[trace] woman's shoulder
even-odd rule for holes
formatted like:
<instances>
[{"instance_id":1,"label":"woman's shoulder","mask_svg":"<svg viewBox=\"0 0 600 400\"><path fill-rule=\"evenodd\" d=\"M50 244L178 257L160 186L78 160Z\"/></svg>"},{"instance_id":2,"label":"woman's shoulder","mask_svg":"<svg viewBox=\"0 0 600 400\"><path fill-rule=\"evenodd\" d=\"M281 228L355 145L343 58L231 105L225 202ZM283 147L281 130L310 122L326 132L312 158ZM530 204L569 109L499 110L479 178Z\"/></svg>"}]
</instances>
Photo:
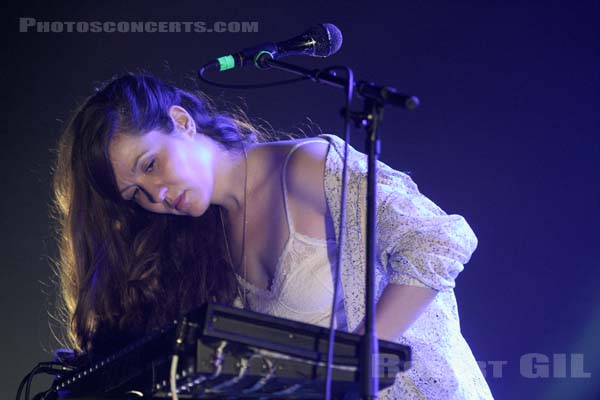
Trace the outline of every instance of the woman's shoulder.
<instances>
[{"instance_id":1,"label":"woman's shoulder","mask_svg":"<svg viewBox=\"0 0 600 400\"><path fill-rule=\"evenodd\" d=\"M324 177L326 161L330 143L326 139L319 137L278 141L261 144L262 149L277 161L271 164L279 166L284 174L284 178L288 195L300 201L305 202L310 206L319 210L326 210L324 191Z\"/></svg>"},{"instance_id":2,"label":"woman's shoulder","mask_svg":"<svg viewBox=\"0 0 600 400\"><path fill-rule=\"evenodd\" d=\"M296 147L302 147L310 143L321 143L325 144L330 143L330 139L328 138L332 135L317 135L319 136L310 137L294 138L279 140L258 143L253 146L256 147L262 147L272 149L283 150L288 149L288 151Z\"/></svg>"},{"instance_id":3,"label":"woman's shoulder","mask_svg":"<svg viewBox=\"0 0 600 400\"><path fill-rule=\"evenodd\" d=\"M313 168L315 164L325 163L330 143L326 138L319 136L313 137L284 140L260 143L253 146L257 150L265 157L278 162L289 171L293 172L297 169Z\"/></svg>"}]
</instances>

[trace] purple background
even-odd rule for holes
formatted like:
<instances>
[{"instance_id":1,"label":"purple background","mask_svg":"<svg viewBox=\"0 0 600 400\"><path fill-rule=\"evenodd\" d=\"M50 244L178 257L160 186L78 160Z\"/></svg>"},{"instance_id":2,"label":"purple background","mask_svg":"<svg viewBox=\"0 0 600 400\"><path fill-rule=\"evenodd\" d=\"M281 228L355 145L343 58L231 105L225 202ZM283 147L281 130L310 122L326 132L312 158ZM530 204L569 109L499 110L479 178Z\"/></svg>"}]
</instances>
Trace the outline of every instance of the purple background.
<instances>
[{"instance_id":1,"label":"purple background","mask_svg":"<svg viewBox=\"0 0 600 400\"><path fill-rule=\"evenodd\" d=\"M213 58L263 41L288 39L318 22L332 22L342 30L345 42L340 52L327 60L304 58L287 59L312 68L343 64L353 67L356 77L386 84L421 97L423 107L413 112L387 108L382 129L383 147L381 159L397 169L410 171L422 191L448 212L464 215L479 237L479 248L458 279L456 291L461 314L462 330L479 361L506 361L501 377L493 377L491 364L486 369L488 381L496 398L593 399L600 393L600 323L599 216L600 50L599 5L598 1L469 2L423 1L401 2L260 2L155 2L79 2L51 7L29 1L5 12L3 30L5 60L2 65L4 139L2 161L2 286L0 297L3 325L1 340L4 363L0 398L13 398L19 380L39 361L48 359L55 344L48 327L50 311L56 294L48 259L56 254L48 208L51 151L70 112L101 82L116 74L143 69L184 86L199 65ZM253 91L223 90L202 86L208 94L239 105L246 104L249 115L269 121L275 129L290 130L312 120L325 132L341 132L342 120L337 116L344 99L339 90L306 82L290 86ZM18 17L33 17L40 21L259 21L258 33L19 33ZM520 358L527 353L583 355L585 372L591 372L592 378L527 378L520 372ZM232 82L263 81L288 77L282 73L245 70L215 77ZM362 134L355 131L353 144L362 149ZM43 387L48 381L40 378L36 387Z\"/></svg>"}]
</instances>

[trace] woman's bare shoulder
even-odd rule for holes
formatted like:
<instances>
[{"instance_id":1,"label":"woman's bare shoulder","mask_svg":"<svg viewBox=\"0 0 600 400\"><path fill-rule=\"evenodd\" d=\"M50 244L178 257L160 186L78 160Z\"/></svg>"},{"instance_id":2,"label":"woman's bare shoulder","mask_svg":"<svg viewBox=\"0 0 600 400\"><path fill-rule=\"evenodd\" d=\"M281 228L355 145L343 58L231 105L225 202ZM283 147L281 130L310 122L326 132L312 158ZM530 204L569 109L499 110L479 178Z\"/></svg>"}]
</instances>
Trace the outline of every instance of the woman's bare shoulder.
<instances>
[{"instance_id":1,"label":"woman's bare shoulder","mask_svg":"<svg viewBox=\"0 0 600 400\"><path fill-rule=\"evenodd\" d=\"M287 149L290 150L294 147L299 144L304 144L300 147L305 147L304 143L309 142L329 144L328 140L322 137L306 137L304 138L289 139L259 143L254 146L259 147L265 147L269 148L273 150L283 150Z\"/></svg>"},{"instance_id":2,"label":"woman's bare shoulder","mask_svg":"<svg viewBox=\"0 0 600 400\"><path fill-rule=\"evenodd\" d=\"M323 139L317 138L291 141L286 156L287 162L285 178L288 191L288 194L301 201L312 208L324 214L327 208L324 185L324 179L325 167L329 146L329 142Z\"/></svg>"}]
</instances>

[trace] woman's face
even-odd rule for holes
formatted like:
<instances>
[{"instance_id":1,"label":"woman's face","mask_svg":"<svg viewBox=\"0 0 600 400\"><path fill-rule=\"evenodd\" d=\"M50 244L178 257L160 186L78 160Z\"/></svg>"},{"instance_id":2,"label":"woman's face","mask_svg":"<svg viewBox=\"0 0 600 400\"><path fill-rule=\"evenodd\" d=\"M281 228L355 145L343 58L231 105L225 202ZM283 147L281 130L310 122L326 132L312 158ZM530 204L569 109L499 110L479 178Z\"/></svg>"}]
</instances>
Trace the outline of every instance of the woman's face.
<instances>
[{"instance_id":1,"label":"woman's face","mask_svg":"<svg viewBox=\"0 0 600 400\"><path fill-rule=\"evenodd\" d=\"M209 206L214 186L214 173L213 168L214 148L212 140L201 134L197 134L193 126L188 129L177 127L171 134L166 134L161 131L151 131L141 136L119 134L110 142L109 155L116 178L119 192L124 199L134 201L146 210L157 213L168 213L178 215L201 216Z\"/></svg>"}]
</instances>

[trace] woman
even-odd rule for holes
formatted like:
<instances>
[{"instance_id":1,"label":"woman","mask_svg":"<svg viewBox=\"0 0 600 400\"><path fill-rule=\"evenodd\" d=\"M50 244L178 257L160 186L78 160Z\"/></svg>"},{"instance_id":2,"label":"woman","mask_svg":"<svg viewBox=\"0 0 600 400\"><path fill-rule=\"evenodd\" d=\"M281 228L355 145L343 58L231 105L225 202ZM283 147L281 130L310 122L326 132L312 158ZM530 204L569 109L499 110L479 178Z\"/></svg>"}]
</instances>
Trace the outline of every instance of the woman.
<instances>
[{"instance_id":1,"label":"woman","mask_svg":"<svg viewBox=\"0 0 600 400\"><path fill-rule=\"evenodd\" d=\"M57 264L72 345L81 351L109 352L209 300L328 327L333 298L332 270L336 257L343 141L333 135L312 139L265 142L249 123L215 111L198 97L148 76L126 75L115 80L89 98L75 114L61 138L55 175L55 202L60 223L61 253ZM420 193L409 177L381 163L378 176L377 331L380 338L398 341L413 347L414 368L398 376L396 385L382 392L381 398L492 398L466 341L461 337L453 288L455 278L476 247L476 238L462 217L447 214ZM351 149L349 156L347 219L344 229L346 244L342 257L340 302L336 306L336 328L361 333L364 313L364 209L366 165L365 156Z\"/></svg>"}]
</instances>

